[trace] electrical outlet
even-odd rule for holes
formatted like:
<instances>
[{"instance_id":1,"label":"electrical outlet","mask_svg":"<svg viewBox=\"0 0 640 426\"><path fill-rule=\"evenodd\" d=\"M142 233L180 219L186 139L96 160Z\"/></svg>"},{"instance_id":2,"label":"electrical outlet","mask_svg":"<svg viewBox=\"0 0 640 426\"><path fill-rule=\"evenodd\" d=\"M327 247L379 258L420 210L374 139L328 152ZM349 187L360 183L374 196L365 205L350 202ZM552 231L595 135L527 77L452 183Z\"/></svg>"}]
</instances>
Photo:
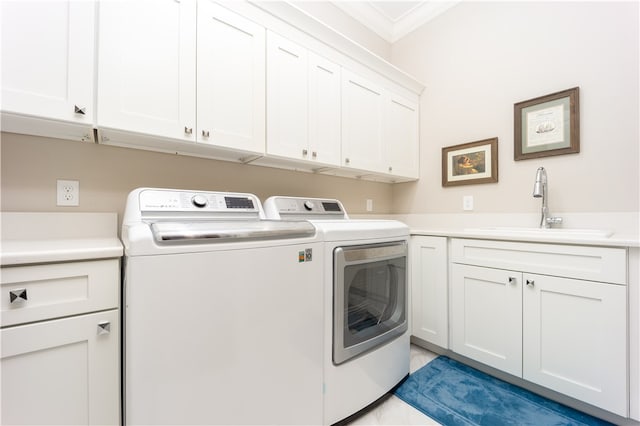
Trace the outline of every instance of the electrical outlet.
<instances>
[{"instance_id":1,"label":"electrical outlet","mask_svg":"<svg viewBox=\"0 0 640 426\"><path fill-rule=\"evenodd\" d=\"M57 180L57 206L79 206L79 181L65 180Z\"/></svg>"}]
</instances>

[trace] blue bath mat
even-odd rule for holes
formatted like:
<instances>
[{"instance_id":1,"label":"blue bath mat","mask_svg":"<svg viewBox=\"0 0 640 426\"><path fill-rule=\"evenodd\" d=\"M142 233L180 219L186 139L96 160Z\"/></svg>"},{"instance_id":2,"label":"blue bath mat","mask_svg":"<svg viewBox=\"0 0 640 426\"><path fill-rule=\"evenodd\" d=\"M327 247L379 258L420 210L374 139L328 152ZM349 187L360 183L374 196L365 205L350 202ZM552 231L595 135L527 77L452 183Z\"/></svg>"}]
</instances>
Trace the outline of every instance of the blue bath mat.
<instances>
[{"instance_id":1,"label":"blue bath mat","mask_svg":"<svg viewBox=\"0 0 640 426\"><path fill-rule=\"evenodd\" d=\"M446 426L459 425L495 426L504 425L566 426L597 425L609 425L611 424L572 409L495 378L443 356L442 355L409 376L407 380L396 389L395 395L423 413Z\"/></svg>"}]
</instances>

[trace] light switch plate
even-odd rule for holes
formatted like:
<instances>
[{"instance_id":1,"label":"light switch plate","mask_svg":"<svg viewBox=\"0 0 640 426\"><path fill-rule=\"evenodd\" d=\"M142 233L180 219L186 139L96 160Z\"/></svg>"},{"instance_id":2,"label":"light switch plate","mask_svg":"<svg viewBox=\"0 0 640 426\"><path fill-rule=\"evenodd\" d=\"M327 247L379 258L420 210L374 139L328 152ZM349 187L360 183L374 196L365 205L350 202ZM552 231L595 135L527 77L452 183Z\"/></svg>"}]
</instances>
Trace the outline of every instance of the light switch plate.
<instances>
[{"instance_id":1,"label":"light switch plate","mask_svg":"<svg viewBox=\"0 0 640 426\"><path fill-rule=\"evenodd\" d=\"M472 211L474 208L474 200L473 196L469 195L465 195L467 196L463 196L463 210L468 211Z\"/></svg>"}]
</instances>

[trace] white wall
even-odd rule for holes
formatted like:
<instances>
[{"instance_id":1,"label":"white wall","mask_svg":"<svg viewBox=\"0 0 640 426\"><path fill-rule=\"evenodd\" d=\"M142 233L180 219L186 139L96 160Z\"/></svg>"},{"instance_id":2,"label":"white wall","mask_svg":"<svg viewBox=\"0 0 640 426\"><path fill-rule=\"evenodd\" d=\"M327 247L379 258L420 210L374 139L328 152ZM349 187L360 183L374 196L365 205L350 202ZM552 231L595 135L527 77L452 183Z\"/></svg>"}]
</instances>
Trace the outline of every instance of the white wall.
<instances>
[{"instance_id":1,"label":"white wall","mask_svg":"<svg viewBox=\"0 0 640 426\"><path fill-rule=\"evenodd\" d=\"M441 213L462 212L462 195L474 195L476 212L536 212L541 202L531 196L536 168L544 165L549 175L551 212L638 212L639 208L639 29L639 7L637 2L462 2L392 46L392 62L427 85L421 100L421 180L415 183L395 185L393 191L394 210L399 213ZM513 161L513 103L580 86L581 153L519 161ZM493 137L499 137L499 183L442 188L441 183L441 148Z\"/></svg>"},{"instance_id":2,"label":"white wall","mask_svg":"<svg viewBox=\"0 0 640 426\"><path fill-rule=\"evenodd\" d=\"M354 41L373 53L388 61L390 60L391 52L391 45L381 37L328 1L294 1L292 4L347 37Z\"/></svg>"}]
</instances>

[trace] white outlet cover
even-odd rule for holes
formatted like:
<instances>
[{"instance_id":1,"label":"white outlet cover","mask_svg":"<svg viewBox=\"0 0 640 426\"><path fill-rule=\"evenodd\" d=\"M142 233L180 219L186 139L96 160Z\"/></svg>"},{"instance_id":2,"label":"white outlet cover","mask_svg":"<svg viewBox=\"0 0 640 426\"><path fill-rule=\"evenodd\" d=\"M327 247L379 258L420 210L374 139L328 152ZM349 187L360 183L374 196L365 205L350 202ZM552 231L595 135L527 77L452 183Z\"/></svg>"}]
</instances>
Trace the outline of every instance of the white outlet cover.
<instances>
[{"instance_id":1,"label":"white outlet cover","mask_svg":"<svg viewBox=\"0 0 640 426\"><path fill-rule=\"evenodd\" d=\"M79 206L79 181L71 180L57 180L57 206Z\"/></svg>"}]
</instances>

